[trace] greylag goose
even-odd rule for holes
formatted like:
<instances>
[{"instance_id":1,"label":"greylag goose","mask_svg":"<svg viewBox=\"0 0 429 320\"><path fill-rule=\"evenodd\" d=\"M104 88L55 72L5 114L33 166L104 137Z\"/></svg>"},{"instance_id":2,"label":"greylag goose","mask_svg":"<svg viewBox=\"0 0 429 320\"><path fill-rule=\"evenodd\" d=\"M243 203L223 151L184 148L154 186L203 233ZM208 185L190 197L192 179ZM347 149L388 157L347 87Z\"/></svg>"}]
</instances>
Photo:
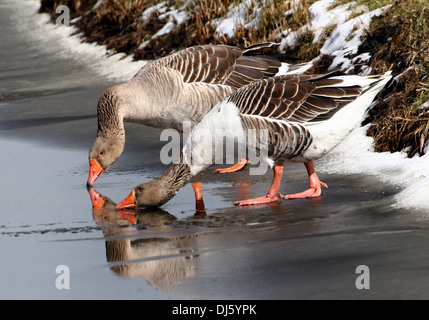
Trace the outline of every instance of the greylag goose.
<instances>
[{"instance_id":1,"label":"greylag goose","mask_svg":"<svg viewBox=\"0 0 429 320\"><path fill-rule=\"evenodd\" d=\"M271 47L275 43L264 43L241 49L237 47L221 45L206 45L191 47L151 62L144 66L129 82L111 87L104 91L99 99L97 110L98 126L97 136L89 152L90 170L87 185L92 186L98 177L112 166L122 153L125 145L125 138L124 121L139 123L158 128L170 128L182 131L183 121L190 121L194 126L223 98L230 94L235 90L257 80L273 76L278 73L280 68L283 73L300 73L311 67L310 63L292 66L280 63L277 59L267 56L244 56L251 51ZM231 170L239 169L240 165ZM241 165L245 165L245 160Z\"/></svg>"},{"instance_id":2,"label":"greylag goose","mask_svg":"<svg viewBox=\"0 0 429 320\"><path fill-rule=\"evenodd\" d=\"M140 206L160 206L170 199L194 176L216 161L215 155L224 155L214 149L224 147L215 140L227 138L236 139L239 144L246 144L246 149L258 149L262 158L274 171L273 181L266 196L235 202L236 206L274 202L279 198L288 199L315 197L321 195L321 187L327 185L320 181L314 169L313 162L327 153L342 141L352 130L360 125L367 110L376 96L391 78L390 74L367 76L335 76L331 74L321 75L294 75L274 77L256 81L234 92L217 104L192 131L182 150L179 160L170 166L162 176L152 181L138 185L122 202L118 204L118 209ZM310 188L304 192L288 195L280 195L279 188L285 162L304 162L308 172ZM211 135L212 139L200 139Z\"/></svg>"}]
</instances>

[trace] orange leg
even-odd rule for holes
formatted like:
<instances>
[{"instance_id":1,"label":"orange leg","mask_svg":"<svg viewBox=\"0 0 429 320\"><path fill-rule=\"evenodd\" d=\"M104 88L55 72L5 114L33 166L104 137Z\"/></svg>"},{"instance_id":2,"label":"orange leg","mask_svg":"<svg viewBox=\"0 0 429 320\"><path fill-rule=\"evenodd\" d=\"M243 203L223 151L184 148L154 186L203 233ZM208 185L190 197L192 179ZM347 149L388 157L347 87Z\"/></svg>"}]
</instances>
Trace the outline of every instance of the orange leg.
<instances>
[{"instance_id":1,"label":"orange leg","mask_svg":"<svg viewBox=\"0 0 429 320\"><path fill-rule=\"evenodd\" d=\"M217 169L213 172L215 173L229 173L238 171L242 169L251 162L246 159L241 158L238 163L237 163L232 166L227 168L223 168Z\"/></svg>"},{"instance_id":2,"label":"orange leg","mask_svg":"<svg viewBox=\"0 0 429 320\"><path fill-rule=\"evenodd\" d=\"M195 193L196 205L196 211L199 212L205 212L205 207L202 195L202 182L196 182L192 184L193 189Z\"/></svg>"},{"instance_id":3,"label":"orange leg","mask_svg":"<svg viewBox=\"0 0 429 320\"><path fill-rule=\"evenodd\" d=\"M302 192L294 194L292 194L281 196L284 199L296 199L309 198L316 197L320 196L321 192L322 186L326 188L328 187L325 183L321 182L317 176L312 161L309 161L304 163L306 167L308 173L310 185L310 188Z\"/></svg>"},{"instance_id":4,"label":"orange leg","mask_svg":"<svg viewBox=\"0 0 429 320\"><path fill-rule=\"evenodd\" d=\"M279 188L283 172L284 166L285 165L275 165L273 169L274 173L274 175L272 183L268 192L266 196L245 200L243 200L235 202L235 205L241 205L239 206L250 205L268 203L277 201L279 196L283 197L279 192Z\"/></svg>"}]
</instances>

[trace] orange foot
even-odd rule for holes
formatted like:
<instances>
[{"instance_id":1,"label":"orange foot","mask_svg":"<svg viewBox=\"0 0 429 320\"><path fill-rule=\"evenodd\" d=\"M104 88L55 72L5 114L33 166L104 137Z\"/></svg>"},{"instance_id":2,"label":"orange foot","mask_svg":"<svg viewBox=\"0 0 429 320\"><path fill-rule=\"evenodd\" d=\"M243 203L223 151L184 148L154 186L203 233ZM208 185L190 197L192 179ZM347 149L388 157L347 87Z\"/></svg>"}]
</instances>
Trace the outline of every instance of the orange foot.
<instances>
[{"instance_id":1,"label":"orange foot","mask_svg":"<svg viewBox=\"0 0 429 320\"><path fill-rule=\"evenodd\" d=\"M266 195L268 196L259 197L251 199L236 201L234 204L239 206L252 205L262 204L274 202L278 200L277 194L276 196L270 196Z\"/></svg>"},{"instance_id":2,"label":"orange foot","mask_svg":"<svg viewBox=\"0 0 429 320\"><path fill-rule=\"evenodd\" d=\"M316 197L320 196L321 192L321 188L322 186L326 188L328 188L328 186L324 183L320 181L319 180L317 184L310 184L310 188L302 192L293 194L286 195L282 195L281 198L284 199L299 199Z\"/></svg>"},{"instance_id":3,"label":"orange foot","mask_svg":"<svg viewBox=\"0 0 429 320\"><path fill-rule=\"evenodd\" d=\"M192 184L192 186L195 194L196 204L196 212L199 213L205 213L205 206L202 195L202 183L200 182L196 182Z\"/></svg>"},{"instance_id":4,"label":"orange foot","mask_svg":"<svg viewBox=\"0 0 429 320\"><path fill-rule=\"evenodd\" d=\"M309 179L310 188L304 191L299 193L282 196L281 197L281 198L286 199L299 199L316 197L320 196L322 187L328 188L328 186L324 183L320 181L314 169L313 163L314 162L310 161L304 163L306 167L308 173Z\"/></svg>"},{"instance_id":5,"label":"orange foot","mask_svg":"<svg viewBox=\"0 0 429 320\"><path fill-rule=\"evenodd\" d=\"M268 192L266 196L250 199L238 201L233 204L241 206L247 205L249 205L264 204L274 202L278 200L278 196L283 197L279 192L279 187L283 171L284 166L282 165L275 165L273 168L274 174L272 183Z\"/></svg>"},{"instance_id":6,"label":"orange foot","mask_svg":"<svg viewBox=\"0 0 429 320\"><path fill-rule=\"evenodd\" d=\"M217 169L213 172L215 173L229 173L238 171L242 169L247 165L250 163L247 159L240 159L239 162L232 166L227 168L223 168Z\"/></svg>"}]
</instances>

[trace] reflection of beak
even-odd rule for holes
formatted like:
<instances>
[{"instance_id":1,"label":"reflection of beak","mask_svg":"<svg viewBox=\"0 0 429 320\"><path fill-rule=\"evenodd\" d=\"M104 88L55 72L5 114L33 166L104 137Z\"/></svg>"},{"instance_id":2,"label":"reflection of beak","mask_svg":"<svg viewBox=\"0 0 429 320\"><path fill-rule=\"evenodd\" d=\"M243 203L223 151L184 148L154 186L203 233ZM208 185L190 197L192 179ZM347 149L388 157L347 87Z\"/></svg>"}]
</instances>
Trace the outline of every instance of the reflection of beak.
<instances>
[{"instance_id":1,"label":"reflection of beak","mask_svg":"<svg viewBox=\"0 0 429 320\"><path fill-rule=\"evenodd\" d=\"M104 171L104 170L98 162L97 160L93 159L94 160L90 160L90 170L88 179L87 184L87 186L92 186L93 184L97 179Z\"/></svg>"},{"instance_id":2,"label":"reflection of beak","mask_svg":"<svg viewBox=\"0 0 429 320\"><path fill-rule=\"evenodd\" d=\"M121 212L118 213L121 218L126 219L131 224L136 224L136 218L137 214L135 210L137 209L132 209L134 210L125 210Z\"/></svg>"},{"instance_id":3,"label":"reflection of beak","mask_svg":"<svg viewBox=\"0 0 429 320\"><path fill-rule=\"evenodd\" d=\"M104 197L93 189L93 188L88 189L90 197L92 203L93 209L102 209L106 201Z\"/></svg>"},{"instance_id":4,"label":"reflection of beak","mask_svg":"<svg viewBox=\"0 0 429 320\"><path fill-rule=\"evenodd\" d=\"M133 208L137 206L135 200L134 189L124 200L120 202L117 206L118 209L122 209Z\"/></svg>"}]
</instances>

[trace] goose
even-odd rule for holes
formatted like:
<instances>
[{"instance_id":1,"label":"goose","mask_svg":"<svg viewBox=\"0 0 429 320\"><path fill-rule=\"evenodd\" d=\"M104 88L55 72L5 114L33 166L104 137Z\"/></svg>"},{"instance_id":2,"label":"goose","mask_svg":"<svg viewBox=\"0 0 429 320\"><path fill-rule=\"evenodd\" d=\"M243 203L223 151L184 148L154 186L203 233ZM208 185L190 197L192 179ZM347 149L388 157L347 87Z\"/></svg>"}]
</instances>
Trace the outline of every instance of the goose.
<instances>
[{"instance_id":1,"label":"goose","mask_svg":"<svg viewBox=\"0 0 429 320\"><path fill-rule=\"evenodd\" d=\"M320 75L287 75L258 80L234 92L217 104L191 132L181 152L179 159L173 164L157 179L136 186L126 198L118 204L117 208L121 209L139 206L161 206L172 198L192 178L216 161L216 155L223 156L221 152L217 153L215 149L224 147L215 141L231 138L246 146L247 150L257 149L262 156L261 160L273 169L273 179L267 195L255 198L236 201L235 205L253 205L278 201L278 198L287 199L310 198L320 196L322 187L328 186L318 179L313 162L327 153L342 141L354 129L360 126L375 97L391 78L390 73L369 76L347 75L335 76L333 72ZM285 162L299 162L304 163L308 173L310 188L302 192L283 196L279 190Z\"/></svg>"},{"instance_id":2,"label":"goose","mask_svg":"<svg viewBox=\"0 0 429 320\"><path fill-rule=\"evenodd\" d=\"M269 48L276 45L275 43L262 43L242 49L238 47L222 45L203 45L191 47L153 61L145 65L129 82L111 87L104 91L98 101L97 112L98 128L96 138L89 152L89 160L90 168L87 183L88 187L92 186L102 173L109 169L121 155L124 149L125 141L124 121L138 123L158 128L176 129L182 133L184 121L190 121L192 126L197 124L221 99L227 96L237 89L257 80L273 76L279 73L302 73L313 65L309 63L293 65L282 63L276 58L268 56L249 56L245 55L260 49ZM234 167L217 170L220 173L232 172L242 168L248 162L244 159ZM196 184L195 188L200 191L200 185Z\"/></svg>"}]
</instances>

